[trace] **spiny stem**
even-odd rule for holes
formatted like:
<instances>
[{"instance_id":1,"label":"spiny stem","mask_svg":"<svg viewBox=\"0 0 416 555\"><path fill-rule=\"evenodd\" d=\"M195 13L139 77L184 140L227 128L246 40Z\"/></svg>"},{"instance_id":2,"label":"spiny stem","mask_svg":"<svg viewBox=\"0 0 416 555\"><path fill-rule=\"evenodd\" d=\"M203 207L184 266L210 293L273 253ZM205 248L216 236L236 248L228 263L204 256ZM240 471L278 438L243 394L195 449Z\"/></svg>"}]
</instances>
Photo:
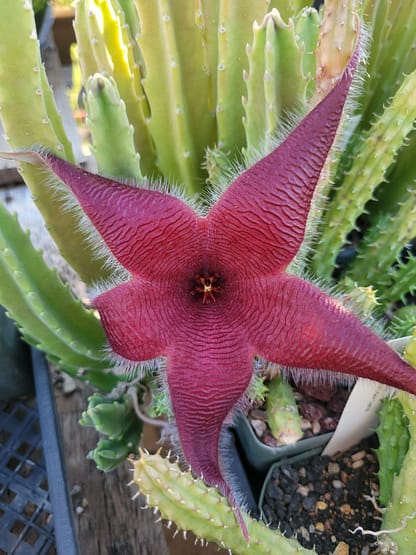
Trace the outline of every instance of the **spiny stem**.
<instances>
[{"instance_id":1,"label":"spiny stem","mask_svg":"<svg viewBox=\"0 0 416 555\"><path fill-rule=\"evenodd\" d=\"M196 536L214 542L236 554L247 555L316 555L314 551L302 548L296 540L287 539L277 531L270 530L263 524L252 519L248 516L244 517L250 537L249 544L245 541L239 529L232 509L225 498L221 496L215 488L207 487L201 479L194 479L190 472L182 472L177 464L173 464L159 455L150 455L141 451L139 460L133 462L134 466L134 481L142 494L146 495L149 506L157 508L163 518L176 523L180 530L192 530Z\"/></svg>"}]
</instances>

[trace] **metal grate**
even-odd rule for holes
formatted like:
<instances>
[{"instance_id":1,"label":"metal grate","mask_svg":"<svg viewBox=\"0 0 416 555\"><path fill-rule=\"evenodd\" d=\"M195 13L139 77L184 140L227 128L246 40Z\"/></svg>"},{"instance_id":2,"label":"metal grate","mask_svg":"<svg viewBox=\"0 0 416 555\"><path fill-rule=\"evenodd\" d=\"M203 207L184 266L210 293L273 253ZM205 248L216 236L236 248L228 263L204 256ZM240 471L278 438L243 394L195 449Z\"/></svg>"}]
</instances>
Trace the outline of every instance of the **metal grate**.
<instances>
[{"instance_id":1,"label":"metal grate","mask_svg":"<svg viewBox=\"0 0 416 555\"><path fill-rule=\"evenodd\" d=\"M0 401L0 555L52 555L56 554L52 509L49 498L47 476L43 452L38 412L34 401L29 403Z\"/></svg>"}]
</instances>

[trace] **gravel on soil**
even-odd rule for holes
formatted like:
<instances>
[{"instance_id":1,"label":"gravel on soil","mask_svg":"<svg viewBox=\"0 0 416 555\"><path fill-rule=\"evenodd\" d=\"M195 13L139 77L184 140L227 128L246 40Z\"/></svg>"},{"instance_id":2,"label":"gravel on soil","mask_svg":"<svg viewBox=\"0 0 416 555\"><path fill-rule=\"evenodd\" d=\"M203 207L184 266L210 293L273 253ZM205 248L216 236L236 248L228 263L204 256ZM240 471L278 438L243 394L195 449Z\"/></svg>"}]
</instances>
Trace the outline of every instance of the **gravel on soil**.
<instances>
[{"instance_id":1,"label":"gravel on soil","mask_svg":"<svg viewBox=\"0 0 416 555\"><path fill-rule=\"evenodd\" d=\"M274 469L271 480L267 484L262 508L265 521L270 524L271 528L278 529L288 537L296 536L299 542L306 548L315 549L318 554L331 555L340 541L345 541L349 547L349 555L370 555L376 553L376 542L374 536L351 532L360 526L365 530L378 531L381 524L381 515L369 497L378 495L378 481L376 473L378 469L377 457L373 450L377 447L377 437L373 435L348 451L332 456L315 456L291 465L287 464Z\"/></svg>"}]
</instances>

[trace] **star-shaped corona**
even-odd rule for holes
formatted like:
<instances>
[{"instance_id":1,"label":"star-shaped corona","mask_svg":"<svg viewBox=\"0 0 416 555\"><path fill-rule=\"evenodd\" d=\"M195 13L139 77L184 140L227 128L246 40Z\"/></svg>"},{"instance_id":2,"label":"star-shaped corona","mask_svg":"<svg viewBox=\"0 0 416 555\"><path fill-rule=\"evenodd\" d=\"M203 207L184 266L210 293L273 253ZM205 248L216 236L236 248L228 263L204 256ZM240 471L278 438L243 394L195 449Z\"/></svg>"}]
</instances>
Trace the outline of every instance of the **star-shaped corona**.
<instances>
[{"instance_id":1,"label":"star-shaped corona","mask_svg":"<svg viewBox=\"0 0 416 555\"><path fill-rule=\"evenodd\" d=\"M328 95L308 114L276 149L240 175L226 190L205 216L199 215L182 200L164 193L127 185L87 172L48 153L27 152L15 155L21 160L46 165L70 188L84 211L118 261L131 274L129 280L99 295L94 301L113 351L128 361L142 361L165 356L167 363L167 383L182 451L192 470L228 497L245 534L244 522L221 457L221 434L225 424L243 397L252 379L254 357L258 356L284 366L304 369L309 372L328 370L366 378L416 393L416 372L374 333L335 300L312 284L285 271L302 244L315 189L336 134L359 55L358 46L345 71Z\"/></svg>"}]
</instances>

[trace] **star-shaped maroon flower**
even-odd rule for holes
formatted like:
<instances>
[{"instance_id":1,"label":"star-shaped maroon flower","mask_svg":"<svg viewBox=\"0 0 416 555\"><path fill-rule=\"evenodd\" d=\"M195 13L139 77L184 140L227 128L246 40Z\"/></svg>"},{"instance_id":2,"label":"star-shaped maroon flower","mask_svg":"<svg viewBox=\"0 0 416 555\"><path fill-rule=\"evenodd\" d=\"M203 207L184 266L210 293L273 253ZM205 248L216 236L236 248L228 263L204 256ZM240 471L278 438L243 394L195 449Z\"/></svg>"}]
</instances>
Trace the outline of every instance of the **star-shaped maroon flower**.
<instances>
[{"instance_id":1,"label":"star-shaped maroon flower","mask_svg":"<svg viewBox=\"0 0 416 555\"><path fill-rule=\"evenodd\" d=\"M358 57L357 51L341 78L324 100L309 113L278 148L246 171L231 184L205 217L201 216L179 199L164 193L125 185L84 171L47 153L25 156L33 162L40 159L72 190L83 209L114 255L131 276L130 280L98 296L94 301L113 351L132 362L164 356L167 361L167 382L183 454L196 474L202 475L208 484L215 485L229 498L244 530L244 525L220 453L222 429L247 390L253 375L253 360L256 355L284 366L312 370L325 369L367 378L416 393L416 372L368 328L336 301L309 282L284 272L301 246L315 188L337 130Z\"/></svg>"}]
</instances>

